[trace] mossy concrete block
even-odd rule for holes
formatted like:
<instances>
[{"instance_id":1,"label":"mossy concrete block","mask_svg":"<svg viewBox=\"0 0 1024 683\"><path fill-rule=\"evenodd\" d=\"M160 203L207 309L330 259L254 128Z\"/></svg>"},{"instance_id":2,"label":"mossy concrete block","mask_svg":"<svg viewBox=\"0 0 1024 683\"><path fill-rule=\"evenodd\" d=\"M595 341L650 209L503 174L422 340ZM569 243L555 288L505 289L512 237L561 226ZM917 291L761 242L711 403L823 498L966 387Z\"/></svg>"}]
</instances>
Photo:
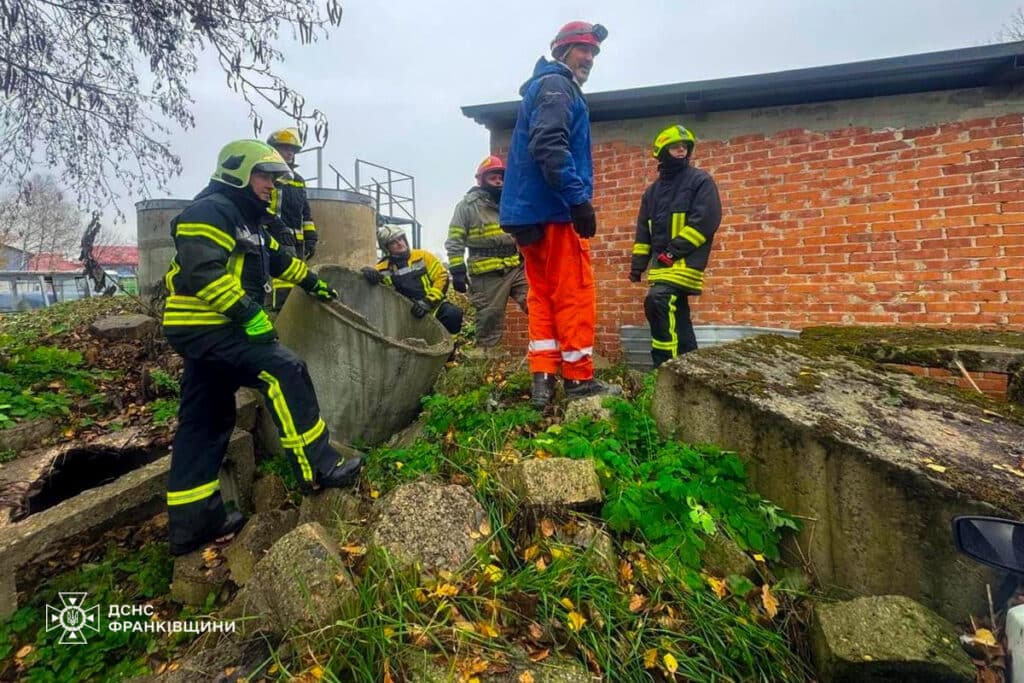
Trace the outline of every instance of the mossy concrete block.
<instances>
[{"instance_id":1,"label":"mossy concrete block","mask_svg":"<svg viewBox=\"0 0 1024 683\"><path fill-rule=\"evenodd\" d=\"M815 607L811 633L811 644L820 683L969 683L975 679L975 667L959 645L957 632L949 622L917 602L904 596L873 596L832 604L820 604Z\"/></svg>"},{"instance_id":2,"label":"mossy concrete block","mask_svg":"<svg viewBox=\"0 0 1024 683\"><path fill-rule=\"evenodd\" d=\"M485 518L485 513L479 502L464 487L421 480L399 486L379 501L370 536L372 545L385 549L403 565L421 567L425 573L440 570L455 570L472 558L477 544L481 542L480 527Z\"/></svg>"},{"instance_id":3,"label":"mossy concrete block","mask_svg":"<svg viewBox=\"0 0 1024 683\"><path fill-rule=\"evenodd\" d=\"M208 566L203 556L203 548L188 554L176 557L174 561L173 575L169 598L176 602L188 605L204 605L210 593L219 594L229 578L228 568L223 558L216 558L212 567Z\"/></svg>"},{"instance_id":4,"label":"mossy concrete block","mask_svg":"<svg viewBox=\"0 0 1024 683\"><path fill-rule=\"evenodd\" d=\"M220 477L221 492L224 500L234 503L243 514L251 514L253 510L252 491L256 468L253 436L249 432L235 429L230 438L226 454L221 464Z\"/></svg>"},{"instance_id":5,"label":"mossy concrete block","mask_svg":"<svg viewBox=\"0 0 1024 683\"><path fill-rule=\"evenodd\" d=\"M703 538L705 547L701 554L701 565L704 571L714 576L725 577L732 575L743 576L753 580L757 575L757 569L753 560L731 539L720 532L712 536Z\"/></svg>"},{"instance_id":6,"label":"mossy concrete block","mask_svg":"<svg viewBox=\"0 0 1024 683\"><path fill-rule=\"evenodd\" d=\"M256 428L257 416L262 403L262 398L260 394L257 390L247 387L242 387L235 393L236 415L236 421L235 425L236 429L251 432Z\"/></svg>"},{"instance_id":7,"label":"mossy concrete block","mask_svg":"<svg viewBox=\"0 0 1024 683\"><path fill-rule=\"evenodd\" d=\"M257 563L278 539L296 526L299 514L296 509L274 510L258 513L251 517L236 538L223 551L233 581L240 586L245 584L250 578Z\"/></svg>"},{"instance_id":8,"label":"mossy concrete block","mask_svg":"<svg viewBox=\"0 0 1024 683\"><path fill-rule=\"evenodd\" d=\"M507 664L509 670L498 674L481 674L479 678L484 683L521 683L526 680L536 683L594 683L600 679L592 675L582 663L564 656L554 655L539 662L531 662L525 652L514 648L509 654ZM434 655L424 651L408 656L406 662L408 669L408 683L449 683L459 678L459 672L454 661L447 660L444 656Z\"/></svg>"},{"instance_id":9,"label":"mossy concrete block","mask_svg":"<svg viewBox=\"0 0 1024 683\"><path fill-rule=\"evenodd\" d=\"M289 493L281 477L275 474L268 474L256 480L253 485L253 492L252 496L254 512L259 513L280 509L288 505L290 501Z\"/></svg>"},{"instance_id":10,"label":"mossy concrete block","mask_svg":"<svg viewBox=\"0 0 1024 683\"><path fill-rule=\"evenodd\" d=\"M244 635L263 630L279 637L289 633L306 633L330 626L342 613L346 605L355 598L355 588L350 575L339 554L337 544L326 530L316 522L297 527L280 538L256 564L250 578L225 613L226 618L244 618L239 628Z\"/></svg>"},{"instance_id":11,"label":"mossy concrete block","mask_svg":"<svg viewBox=\"0 0 1024 683\"><path fill-rule=\"evenodd\" d=\"M138 340L155 337L160 327L157 319L141 314L107 316L97 320L89 326L89 332L95 337L106 340Z\"/></svg>"},{"instance_id":12,"label":"mossy concrete block","mask_svg":"<svg viewBox=\"0 0 1024 683\"><path fill-rule=\"evenodd\" d=\"M524 506L538 508L589 508L603 503L603 491L593 462L587 459L579 460L564 458L544 458L527 460L502 470L500 474L501 481L517 496Z\"/></svg>"},{"instance_id":13,"label":"mossy concrete block","mask_svg":"<svg viewBox=\"0 0 1024 683\"><path fill-rule=\"evenodd\" d=\"M363 520L362 505L360 499L349 490L334 488L329 488L304 497L298 512L298 523L303 524L311 522L317 522L330 532L334 538L339 539L346 535L343 530Z\"/></svg>"},{"instance_id":14,"label":"mossy concrete block","mask_svg":"<svg viewBox=\"0 0 1024 683\"><path fill-rule=\"evenodd\" d=\"M47 418L39 418L21 423L6 429L0 430L0 451L12 451L16 453L42 447L43 440L53 435L57 430L56 422Z\"/></svg>"},{"instance_id":15,"label":"mossy concrete block","mask_svg":"<svg viewBox=\"0 0 1024 683\"><path fill-rule=\"evenodd\" d=\"M585 416L596 422L610 420L611 418L611 410L603 405L604 401L609 396L603 395L596 395L567 401L564 411L564 422L571 422Z\"/></svg>"}]
</instances>

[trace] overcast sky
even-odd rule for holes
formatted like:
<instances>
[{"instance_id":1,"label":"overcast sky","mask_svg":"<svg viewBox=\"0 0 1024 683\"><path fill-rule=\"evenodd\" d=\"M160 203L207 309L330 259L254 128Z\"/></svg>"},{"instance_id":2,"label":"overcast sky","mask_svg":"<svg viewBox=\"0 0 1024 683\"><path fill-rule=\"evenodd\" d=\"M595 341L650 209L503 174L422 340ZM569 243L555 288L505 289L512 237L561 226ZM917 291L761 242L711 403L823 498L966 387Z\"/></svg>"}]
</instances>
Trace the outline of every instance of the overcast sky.
<instances>
[{"instance_id":1,"label":"overcast sky","mask_svg":"<svg viewBox=\"0 0 1024 683\"><path fill-rule=\"evenodd\" d=\"M424 227L424 246L440 254L453 207L472 183L475 166L488 152L488 131L463 115L459 106L517 99L517 90L562 23L576 19L602 23L610 30L584 91L592 92L760 73L965 47L985 43L1008 21L1021 0L723 0L712 2L653 0L518 0L514 2L394 0L343 0L344 18L327 40L310 46L281 42L286 61L278 72L306 96L308 105L327 112L331 130L324 156L350 178L355 157L406 171L417 179L417 214ZM196 110L196 128L175 137L172 149L183 158L184 172L170 187L171 196L189 198L206 183L219 148L228 140L252 135L245 105L225 88L223 75L211 60L191 84ZM268 109L263 134L290 123ZM124 203L130 222L120 229L134 236L134 198ZM313 159L302 155L300 171L309 176L316 174Z\"/></svg>"}]
</instances>

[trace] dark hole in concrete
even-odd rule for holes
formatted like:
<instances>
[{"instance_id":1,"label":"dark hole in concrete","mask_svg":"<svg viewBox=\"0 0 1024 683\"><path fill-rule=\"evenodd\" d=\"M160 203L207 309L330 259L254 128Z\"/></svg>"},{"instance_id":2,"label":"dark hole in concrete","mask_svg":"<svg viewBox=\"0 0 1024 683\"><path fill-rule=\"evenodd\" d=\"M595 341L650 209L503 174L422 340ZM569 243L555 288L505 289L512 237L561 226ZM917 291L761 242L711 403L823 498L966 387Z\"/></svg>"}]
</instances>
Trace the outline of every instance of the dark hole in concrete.
<instances>
[{"instance_id":1,"label":"dark hole in concrete","mask_svg":"<svg viewBox=\"0 0 1024 683\"><path fill-rule=\"evenodd\" d=\"M51 470L34 484L17 515L12 515L12 520L16 521L50 508L83 492L112 482L121 476L158 459L167 453L161 449L124 448L120 449L100 446L73 449L54 461Z\"/></svg>"}]
</instances>

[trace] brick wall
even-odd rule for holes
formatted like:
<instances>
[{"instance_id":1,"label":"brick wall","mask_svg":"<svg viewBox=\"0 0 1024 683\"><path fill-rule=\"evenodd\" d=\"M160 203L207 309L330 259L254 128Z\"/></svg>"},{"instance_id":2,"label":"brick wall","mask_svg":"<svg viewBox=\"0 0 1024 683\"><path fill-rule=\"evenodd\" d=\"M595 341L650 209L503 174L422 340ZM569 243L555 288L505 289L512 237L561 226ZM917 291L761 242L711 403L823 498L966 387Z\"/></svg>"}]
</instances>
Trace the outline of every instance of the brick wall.
<instances>
[{"instance_id":1,"label":"brick wall","mask_svg":"<svg viewBox=\"0 0 1024 683\"><path fill-rule=\"evenodd\" d=\"M714 176L721 192L724 214L707 273L705 294L693 303L695 324L731 324L794 328L823 324L903 324L1024 327L1024 92L971 91L944 92L940 103L934 96L898 96L823 105L709 115L684 122L698 134L695 162ZM622 324L645 324L641 305L647 284L630 284L626 278L639 196L657 173L647 147L657 131L676 120L660 118L594 124L595 199L600 229L591 247L598 287L597 353L615 358L620 355L618 332ZM526 342L523 320L510 319L507 341L517 346ZM493 134L493 147L503 155L507 146L507 130Z\"/></svg>"}]
</instances>

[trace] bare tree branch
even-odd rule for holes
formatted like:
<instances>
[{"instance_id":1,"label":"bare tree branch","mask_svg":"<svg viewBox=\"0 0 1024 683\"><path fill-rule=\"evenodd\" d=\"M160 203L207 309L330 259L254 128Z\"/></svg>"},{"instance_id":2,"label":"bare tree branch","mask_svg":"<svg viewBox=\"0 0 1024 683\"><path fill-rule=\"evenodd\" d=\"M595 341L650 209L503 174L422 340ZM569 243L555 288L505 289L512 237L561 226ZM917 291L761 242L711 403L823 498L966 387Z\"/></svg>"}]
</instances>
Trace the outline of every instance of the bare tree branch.
<instances>
[{"instance_id":1,"label":"bare tree branch","mask_svg":"<svg viewBox=\"0 0 1024 683\"><path fill-rule=\"evenodd\" d=\"M1017 8L1010 18L995 37L996 42L1011 42L1024 40L1024 5Z\"/></svg>"},{"instance_id":2,"label":"bare tree branch","mask_svg":"<svg viewBox=\"0 0 1024 683\"><path fill-rule=\"evenodd\" d=\"M326 118L319 109L307 113L304 98L275 74L275 66L283 62L282 53L274 47L284 29L290 30L290 38L304 45L326 37L328 27L339 25L343 10L336 0L215 0L0 0L0 90L5 104L0 110L0 177L18 183L42 163L60 176L63 186L84 210L114 206L121 191L146 195L182 171L180 161L168 146L172 130L194 127L189 82L198 69L197 55L207 47L216 54L229 86L248 103L255 133L263 127L256 105L266 103L295 121L304 134L312 123L315 138L322 143L328 134Z\"/></svg>"}]
</instances>

